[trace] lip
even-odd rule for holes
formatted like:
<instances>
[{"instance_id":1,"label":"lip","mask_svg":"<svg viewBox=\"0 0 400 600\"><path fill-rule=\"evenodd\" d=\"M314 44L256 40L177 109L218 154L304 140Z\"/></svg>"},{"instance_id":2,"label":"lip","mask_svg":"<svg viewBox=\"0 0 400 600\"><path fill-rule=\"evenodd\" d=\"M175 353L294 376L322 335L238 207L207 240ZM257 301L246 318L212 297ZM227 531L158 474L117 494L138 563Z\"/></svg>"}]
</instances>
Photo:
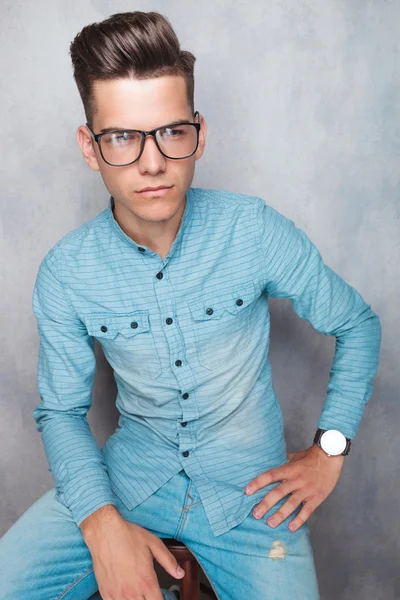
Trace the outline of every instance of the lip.
<instances>
[{"instance_id":1,"label":"lip","mask_svg":"<svg viewBox=\"0 0 400 600\"><path fill-rule=\"evenodd\" d=\"M174 186L167 186L169 187L163 186L159 186L155 188L145 188L144 190L137 192L144 196L157 196L161 195L165 193L173 187Z\"/></svg>"}]
</instances>

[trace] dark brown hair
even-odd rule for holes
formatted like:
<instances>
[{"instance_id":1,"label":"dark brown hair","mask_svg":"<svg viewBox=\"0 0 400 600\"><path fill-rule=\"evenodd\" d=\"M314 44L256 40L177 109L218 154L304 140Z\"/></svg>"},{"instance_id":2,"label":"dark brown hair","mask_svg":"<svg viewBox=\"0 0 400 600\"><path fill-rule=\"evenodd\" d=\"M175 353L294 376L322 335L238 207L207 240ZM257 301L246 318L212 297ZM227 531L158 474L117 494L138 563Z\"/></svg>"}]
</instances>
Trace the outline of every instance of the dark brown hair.
<instances>
[{"instance_id":1,"label":"dark brown hair","mask_svg":"<svg viewBox=\"0 0 400 600\"><path fill-rule=\"evenodd\" d=\"M187 98L193 114L194 112L194 70L195 56L189 51L181 50L179 41L168 19L158 12L134 11L114 14L102 21L87 25L78 33L70 45L70 51L74 72L74 76L84 107L87 123L92 127L92 118L96 111L93 92L93 83L97 80L109 80L130 77L145 79L169 75L182 75L186 82Z\"/></svg>"}]
</instances>

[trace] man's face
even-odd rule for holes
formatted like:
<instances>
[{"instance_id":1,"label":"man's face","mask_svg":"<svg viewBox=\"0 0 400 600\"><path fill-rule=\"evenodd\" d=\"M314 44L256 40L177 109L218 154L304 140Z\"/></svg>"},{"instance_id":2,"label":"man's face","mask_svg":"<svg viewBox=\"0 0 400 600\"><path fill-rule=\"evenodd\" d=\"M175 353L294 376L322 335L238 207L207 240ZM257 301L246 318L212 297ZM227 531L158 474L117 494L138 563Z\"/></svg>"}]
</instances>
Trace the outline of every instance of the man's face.
<instances>
[{"instance_id":1,"label":"man's face","mask_svg":"<svg viewBox=\"0 0 400 600\"><path fill-rule=\"evenodd\" d=\"M99 170L106 187L124 213L129 211L139 218L149 221L161 221L169 219L177 212L194 177L195 163L201 156L204 150L206 130L205 120L201 117L201 129L199 135L199 143L196 153L188 158L177 160L167 158L160 153L152 136L147 136L142 156L135 163L125 166L112 166L107 164L101 156L98 145L91 137L87 128L82 126L77 130L77 138L86 161L93 170ZM145 80L139 80L131 78L95 82L94 91L96 113L93 118L93 130L96 135L104 128L149 130L183 119L194 122L190 107L187 101L185 80L180 76L164 76ZM143 188L163 186L173 186L158 197L139 193Z\"/></svg>"}]
</instances>

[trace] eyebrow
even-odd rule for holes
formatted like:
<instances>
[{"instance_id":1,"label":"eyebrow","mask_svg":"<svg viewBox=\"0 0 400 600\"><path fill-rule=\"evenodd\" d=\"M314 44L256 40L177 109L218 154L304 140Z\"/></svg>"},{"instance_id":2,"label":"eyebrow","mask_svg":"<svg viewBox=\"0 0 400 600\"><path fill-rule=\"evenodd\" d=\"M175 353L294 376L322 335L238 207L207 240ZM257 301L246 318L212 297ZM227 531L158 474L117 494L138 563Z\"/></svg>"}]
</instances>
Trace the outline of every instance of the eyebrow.
<instances>
[{"instance_id":1,"label":"eyebrow","mask_svg":"<svg viewBox=\"0 0 400 600\"><path fill-rule=\"evenodd\" d=\"M108 127L103 129L102 130L101 128L100 133L106 133L117 130L127 131L128 130L136 130L138 129L134 129L125 127ZM161 127L166 127L191 122L187 119L179 119L172 122L170 122L164 125L158 126Z\"/></svg>"}]
</instances>

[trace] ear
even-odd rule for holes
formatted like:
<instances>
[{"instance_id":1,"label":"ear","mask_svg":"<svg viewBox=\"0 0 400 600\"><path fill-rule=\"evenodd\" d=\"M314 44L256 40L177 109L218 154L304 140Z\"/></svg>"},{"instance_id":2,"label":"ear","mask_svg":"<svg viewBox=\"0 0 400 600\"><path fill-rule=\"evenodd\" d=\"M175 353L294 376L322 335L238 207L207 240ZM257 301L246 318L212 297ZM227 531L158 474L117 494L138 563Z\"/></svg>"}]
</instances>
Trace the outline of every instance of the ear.
<instances>
[{"instance_id":1,"label":"ear","mask_svg":"<svg viewBox=\"0 0 400 600\"><path fill-rule=\"evenodd\" d=\"M195 155L196 160L197 160L201 157L203 153L205 148L206 138L207 126L205 118L199 113L196 118L197 118L197 122L200 122L201 128L200 126L199 135L199 143Z\"/></svg>"},{"instance_id":2,"label":"ear","mask_svg":"<svg viewBox=\"0 0 400 600\"><path fill-rule=\"evenodd\" d=\"M97 143L93 139L90 132L86 126L80 126L76 133L77 140L85 160L91 169L98 171L100 170L99 163L101 159Z\"/></svg>"}]
</instances>

